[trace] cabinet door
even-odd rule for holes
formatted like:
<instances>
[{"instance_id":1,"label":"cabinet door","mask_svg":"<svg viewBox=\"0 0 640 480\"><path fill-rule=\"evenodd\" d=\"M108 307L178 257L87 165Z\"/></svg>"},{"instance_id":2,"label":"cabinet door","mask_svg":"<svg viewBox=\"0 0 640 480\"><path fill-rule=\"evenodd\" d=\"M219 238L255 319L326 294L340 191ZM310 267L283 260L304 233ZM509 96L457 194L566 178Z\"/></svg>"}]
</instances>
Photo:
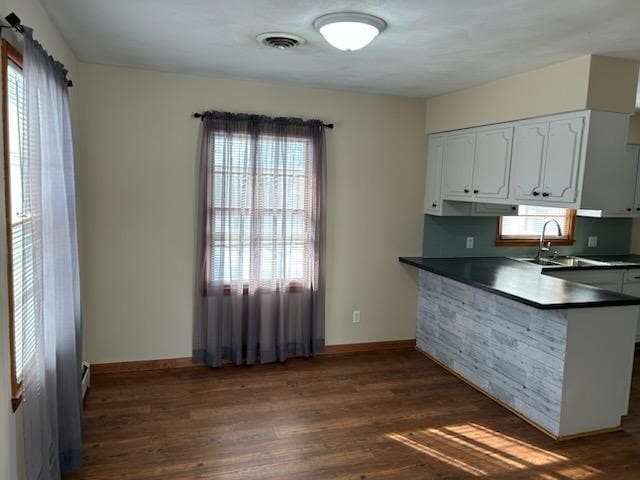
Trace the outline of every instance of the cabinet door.
<instances>
[{"instance_id":1,"label":"cabinet door","mask_svg":"<svg viewBox=\"0 0 640 480\"><path fill-rule=\"evenodd\" d=\"M627 145L627 151L628 159L636 165L636 182L635 186L634 203L634 215L640 215L640 145Z\"/></svg>"},{"instance_id":2,"label":"cabinet door","mask_svg":"<svg viewBox=\"0 0 640 480\"><path fill-rule=\"evenodd\" d=\"M442 173L443 151L443 137L429 137L427 152L427 163L425 189L424 213L438 214L442 211L441 190Z\"/></svg>"},{"instance_id":3,"label":"cabinet door","mask_svg":"<svg viewBox=\"0 0 640 480\"><path fill-rule=\"evenodd\" d=\"M581 158L581 152L584 118L580 117L551 121L549 125L548 142L543 178L544 178L542 194L545 199L556 204L561 203L573 204L577 201L578 185L578 176Z\"/></svg>"},{"instance_id":4,"label":"cabinet door","mask_svg":"<svg viewBox=\"0 0 640 480\"><path fill-rule=\"evenodd\" d=\"M640 212L640 203L637 197L637 185L639 180L638 173L638 147L629 145L625 148L625 157L624 170L621 170L620 181L616 186L615 194L619 200L615 203L620 205L620 208L615 211L610 213L609 216L629 216L636 212Z\"/></svg>"},{"instance_id":5,"label":"cabinet door","mask_svg":"<svg viewBox=\"0 0 640 480\"><path fill-rule=\"evenodd\" d=\"M633 282L624 284L623 293L629 295L633 296L640 297L640 282L635 281ZM636 341L640 343L640 317L638 323L636 334Z\"/></svg>"},{"instance_id":6,"label":"cabinet door","mask_svg":"<svg viewBox=\"0 0 640 480\"><path fill-rule=\"evenodd\" d=\"M474 162L472 191L474 198L506 199L508 194L509 176L511 162L513 127L482 130L477 131L475 158Z\"/></svg>"},{"instance_id":7,"label":"cabinet door","mask_svg":"<svg viewBox=\"0 0 640 480\"><path fill-rule=\"evenodd\" d=\"M511 172L511 187L513 191L512 198L524 202L532 200L539 201L541 197L541 182L547 142L549 123L545 122L521 124L515 128Z\"/></svg>"},{"instance_id":8,"label":"cabinet door","mask_svg":"<svg viewBox=\"0 0 640 480\"><path fill-rule=\"evenodd\" d=\"M444 137L443 162L443 174L442 189L443 197L452 199L459 198L467 198L471 196L471 186L476 137L475 133L464 133L460 134L454 134Z\"/></svg>"}]
</instances>

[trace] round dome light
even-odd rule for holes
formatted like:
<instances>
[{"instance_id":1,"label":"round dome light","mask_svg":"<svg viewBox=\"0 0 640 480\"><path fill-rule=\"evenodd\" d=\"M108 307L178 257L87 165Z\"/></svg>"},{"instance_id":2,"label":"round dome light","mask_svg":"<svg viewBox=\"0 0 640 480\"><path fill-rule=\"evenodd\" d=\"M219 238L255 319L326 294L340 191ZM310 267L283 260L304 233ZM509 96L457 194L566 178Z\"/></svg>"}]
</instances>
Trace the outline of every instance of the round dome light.
<instances>
[{"instance_id":1,"label":"round dome light","mask_svg":"<svg viewBox=\"0 0 640 480\"><path fill-rule=\"evenodd\" d=\"M340 13L333 13L321 16L314 21L314 28L317 29L330 45L338 49L345 51L353 51L358 50L366 46L381 32L385 29L387 25L385 21L381 18L366 14L351 12L342 12Z\"/></svg>"}]
</instances>

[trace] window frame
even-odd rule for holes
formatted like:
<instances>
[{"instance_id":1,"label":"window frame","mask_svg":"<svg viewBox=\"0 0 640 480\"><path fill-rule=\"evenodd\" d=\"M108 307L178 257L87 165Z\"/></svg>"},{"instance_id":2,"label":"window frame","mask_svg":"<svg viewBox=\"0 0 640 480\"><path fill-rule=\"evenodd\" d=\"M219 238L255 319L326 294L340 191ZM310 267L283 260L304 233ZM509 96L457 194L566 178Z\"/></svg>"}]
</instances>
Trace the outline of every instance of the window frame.
<instances>
[{"instance_id":1,"label":"window frame","mask_svg":"<svg viewBox=\"0 0 640 480\"><path fill-rule=\"evenodd\" d=\"M496 224L496 234L495 245L498 246L508 247L537 246L539 245L539 236L514 236L504 237L502 234L502 224L503 216L498 216ZM567 236L561 238L555 237L546 237L554 245L567 246L575 244L575 227L576 209L566 209L566 214L568 229Z\"/></svg>"},{"instance_id":2,"label":"window frame","mask_svg":"<svg viewBox=\"0 0 640 480\"><path fill-rule=\"evenodd\" d=\"M13 255L12 234L13 226L11 214L10 161L8 96L8 67L10 61L22 69L23 65L23 58L21 53L5 39L2 39L0 47L1 55L2 87L3 151L5 218L5 229L7 253L7 275L9 335L11 382L11 400L13 411L17 410L23 398L23 384L18 381L16 369L15 334L15 312L13 282Z\"/></svg>"}]
</instances>

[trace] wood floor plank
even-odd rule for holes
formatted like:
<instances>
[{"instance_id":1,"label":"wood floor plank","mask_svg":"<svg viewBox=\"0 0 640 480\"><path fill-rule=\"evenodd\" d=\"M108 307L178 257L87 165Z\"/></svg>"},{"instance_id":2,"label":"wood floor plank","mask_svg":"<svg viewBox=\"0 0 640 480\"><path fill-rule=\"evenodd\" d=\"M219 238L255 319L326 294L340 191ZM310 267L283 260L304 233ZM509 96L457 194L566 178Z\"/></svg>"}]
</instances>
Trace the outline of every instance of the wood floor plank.
<instances>
[{"instance_id":1,"label":"wood floor plank","mask_svg":"<svg viewBox=\"0 0 640 480\"><path fill-rule=\"evenodd\" d=\"M230 480L323 479L355 480L492 478L499 479L640 479L640 357L636 359L629 416L624 419L624 431L556 443L415 351L387 351L323 357L309 360L291 360L284 364L213 369L199 367L170 370L96 375L85 405L84 469L67 480L182 480L203 479Z\"/></svg>"}]
</instances>

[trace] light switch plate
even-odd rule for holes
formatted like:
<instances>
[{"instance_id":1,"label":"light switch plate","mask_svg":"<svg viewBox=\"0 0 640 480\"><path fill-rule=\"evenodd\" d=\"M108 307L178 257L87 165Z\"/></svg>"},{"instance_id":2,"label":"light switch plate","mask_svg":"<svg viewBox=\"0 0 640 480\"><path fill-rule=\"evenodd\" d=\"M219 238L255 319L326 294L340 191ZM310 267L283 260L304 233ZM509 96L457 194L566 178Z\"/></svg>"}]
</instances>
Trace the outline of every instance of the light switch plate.
<instances>
[{"instance_id":1,"label":"light switch plate","mask_svg":"<svg viewBox=\"0 0 640 480\"><path fill-rule=\"evenodd\" d=\"M597 247L598 243L598 237L596 236L589 236L587 246L590 247Z\"/></svg>"},{"instance_id":2,"label":"light switch plate","mask_svg":"<svg viewBox=\"0 0 640 480\"><path fill-rule=\"evenodd\" d=\"M466 247L467 249L471 249L474 248L474 237L467 237L466 240Z\"/></svg>"}]
</instances>

